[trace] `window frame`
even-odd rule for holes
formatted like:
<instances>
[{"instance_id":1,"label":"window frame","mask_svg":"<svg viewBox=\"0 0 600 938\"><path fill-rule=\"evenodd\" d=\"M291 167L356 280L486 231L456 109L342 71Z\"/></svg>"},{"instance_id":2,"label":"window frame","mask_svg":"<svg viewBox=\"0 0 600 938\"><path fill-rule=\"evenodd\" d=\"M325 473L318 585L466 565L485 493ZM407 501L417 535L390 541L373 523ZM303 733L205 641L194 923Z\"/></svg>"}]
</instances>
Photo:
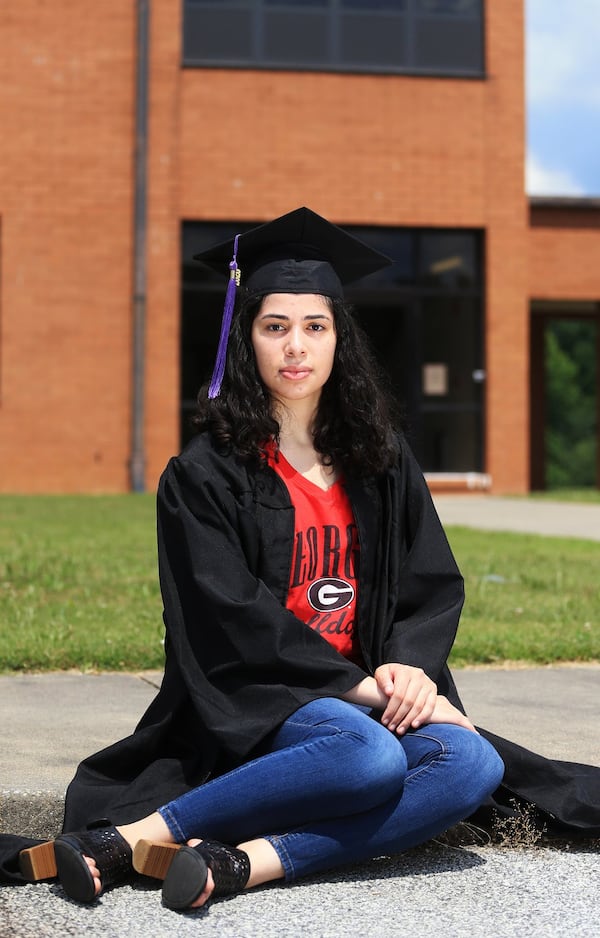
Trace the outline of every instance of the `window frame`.
<instances>
[{"instance_id":1,"label":"window frame","mask_svg":"<svg viewBox=\"0 0 600 938\"><path fill-rule=\"evenodd\" d=\"M310 72L348 74L403 75L481 80L486 78L486 0L476 0L480 5L479 17L467 17L454 14L419 13L416 7L418 0L405 0L406 10L401 15L406 31L403 47L406 63L396 65L371 62L344 61L341 57L341 39L344 15L360 15L360 10L344 9L342 0L325 0L325 6L321 7L311 4L288 7L297 16L311 16L321 9L328 20L328 36L329 60L308 62L297 59L285 60L263 58L260 45L264 42L264 13L280 12L272 2L267 5L267 0L239 0L234 6L247 10L252 22L251 41L252 55L247 57L225 57L210 59L186 51L187 16L193 7L212 6L217 9L216 0L182 0L182 38L181 65L187 69L215 69ZM479 20L480 67L421 66L416 60L416 28L421 21L443 19L455 22L460 19ZM390 16L390 10L370 10L369 16ZM281 8L287 4L282 0Z\"/></svg>"}]
</instances>

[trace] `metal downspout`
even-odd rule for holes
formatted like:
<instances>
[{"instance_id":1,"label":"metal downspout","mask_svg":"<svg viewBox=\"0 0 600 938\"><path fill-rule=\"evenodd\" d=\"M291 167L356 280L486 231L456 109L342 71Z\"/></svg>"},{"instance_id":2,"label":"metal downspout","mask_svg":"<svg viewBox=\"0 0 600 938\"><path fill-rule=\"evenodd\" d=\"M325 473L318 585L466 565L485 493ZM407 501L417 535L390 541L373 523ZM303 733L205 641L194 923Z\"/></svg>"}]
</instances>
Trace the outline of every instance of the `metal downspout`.
<instances>
[{"instance_id":1,"label":"metal downspout","mask_svg":"<svg viewBox=\"0 0 600 938\"><path fill-rule=\"evenodd\" d=\"M133 492L145 492L145 437L144 430L145 400L146 269L147 211L148 81L150 0L137 0L136 115L134 169L134 285L133 308L132 363L132 426L130 472L130 487Z\"/></svg>"}]
</instances>

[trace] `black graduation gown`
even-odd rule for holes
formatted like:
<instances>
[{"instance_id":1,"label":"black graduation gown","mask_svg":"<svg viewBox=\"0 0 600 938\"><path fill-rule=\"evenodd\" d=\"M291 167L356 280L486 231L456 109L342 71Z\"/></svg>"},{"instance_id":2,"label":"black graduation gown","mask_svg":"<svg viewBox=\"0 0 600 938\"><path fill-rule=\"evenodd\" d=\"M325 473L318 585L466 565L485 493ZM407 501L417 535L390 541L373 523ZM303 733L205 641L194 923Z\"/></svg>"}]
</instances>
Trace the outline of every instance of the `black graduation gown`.
<instances>
[{"instance_id":1,"label":"black graduation gown","mask_svg":"<svg viewBox=\"0 0 600 938\"><path fill-rule=\"evenodd\" d=\"M162 686L132 735L83 761L67 791L64 830L76 830L104 816L116 824L136 820L215 774L246 760L263 738L303 704L318 697L342 694L365 676L363 669L342 657L330 644L285 608L293 546L294 514L285 485L269 467L254 469L215 449L208 434L200 434L167 466L159 485L157 506L159 566L166 632L166 662ZM395 661L423 668L452 703L463 709L446 662L455 637L463 601L463 583L418 465L403 441L398 466L373 480L346 482L359 533L360 551L357 624L364 661L370 674L381 663ZM514 796L537 805L560 831L600 836L600 769L546 759L482 730L495 746L506 765L504 784L496 794L496 806L507 805ZM0 842L0 880L14 878L15 841Z\"/></svg>"}]
</instances>

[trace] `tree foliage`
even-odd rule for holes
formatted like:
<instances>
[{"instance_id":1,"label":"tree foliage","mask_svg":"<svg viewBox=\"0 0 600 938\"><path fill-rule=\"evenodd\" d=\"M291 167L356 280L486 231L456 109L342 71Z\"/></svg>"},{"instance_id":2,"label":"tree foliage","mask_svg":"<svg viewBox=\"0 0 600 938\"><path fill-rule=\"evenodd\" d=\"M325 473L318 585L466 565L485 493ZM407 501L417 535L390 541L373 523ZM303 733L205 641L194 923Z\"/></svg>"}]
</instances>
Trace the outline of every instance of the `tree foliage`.
<instances>
[{"instance_id":1,"label":"tree foliage","mask_svg":"<svg viewBox=\"0 0 600 938\"><path fill-rule=\"evenodd\" d=\"M578 487L595 486L597 481L597 437L598 433L596 392L597 382L597 324L592 320L558 319L548 323L545 334L546 406L545 446L546 450L546 484L548 488Z\"/></svg>"}]
</instances>

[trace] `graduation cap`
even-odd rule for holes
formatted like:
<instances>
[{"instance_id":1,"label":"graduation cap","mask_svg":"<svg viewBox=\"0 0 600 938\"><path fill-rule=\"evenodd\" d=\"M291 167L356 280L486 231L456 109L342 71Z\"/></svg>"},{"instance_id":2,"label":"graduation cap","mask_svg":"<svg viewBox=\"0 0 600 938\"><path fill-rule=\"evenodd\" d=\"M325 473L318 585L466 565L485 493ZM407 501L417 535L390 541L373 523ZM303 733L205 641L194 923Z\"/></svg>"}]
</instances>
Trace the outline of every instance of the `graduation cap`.
<instances>
[{"instance_id":1,"label":"graduation cap","mask_svg":"<svg viewBox=\"0 0 600 938\"><path fill-rule=\"evenodd\" d=\"M359 279L392 263L391 259L368 246L361 241L307 208L302 207L193 256L218 272L230 271L217 358L208 394L212 398L218 396L225 368L226 352L237 287L241 284L248 295L257 297L273 293L318 294L334 298L343 298L343 284Z\"/></svg>"}]
</instances>

